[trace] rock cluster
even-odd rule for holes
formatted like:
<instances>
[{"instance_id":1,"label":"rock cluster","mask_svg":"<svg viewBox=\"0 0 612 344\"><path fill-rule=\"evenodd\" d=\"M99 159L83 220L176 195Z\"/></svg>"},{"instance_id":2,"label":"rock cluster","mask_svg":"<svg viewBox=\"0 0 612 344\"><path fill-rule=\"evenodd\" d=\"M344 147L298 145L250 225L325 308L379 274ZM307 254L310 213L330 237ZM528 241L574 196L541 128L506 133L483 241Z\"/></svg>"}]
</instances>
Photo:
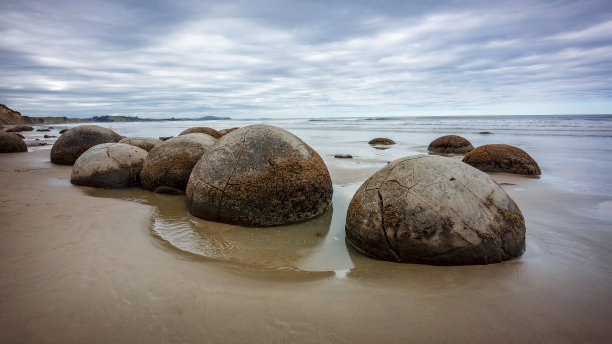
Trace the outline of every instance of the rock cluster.
<instances>
[{"instance_id":1,"label":"rock cluster","mask_svg":"<svg viewBox=\"0 0 612 344\"><path fill-rule=\"evenodd\" d=\"M321 214L330 206L333 189L330 176L324 162L314 150L294 135L282 129L266 125L252 125L233 131L222 137L216 145L204 155L194 168L190 177L186 192L187 208L191 214L207 220L251 226L272 226L303 221Z\"/></svg>"},{"instance_id":2,"label":"rock cluster","mask_svg":"<svg viewBox=\"0 0 612 344\"><path fill-rule=\"evenodd\" d=\"M391 261L440 265L485 264L498 262L520 256L525 248L525 224L521 212L513 200L486 174L454 159L437 156L412 156L394 161L376 173L361 186L350 202L346 224L346 238L349 243L363 253L374 258Z\"/></svg>"},{"instance_id":3,"label":"rock cluster","mask_svg":"<svg viewBox=\"0 0 612 344\"><path fill-rule=\"evenodd\" d=\"M502 144L488 144L476 148L466 155L462 161L485 172L502 172L526 175L540 175L541 171L535 160L524 151L519 148L510 145Z\"/></svg>"},{"instance_id":4,"label":"rock cluster","mask_svg":"<svg viewBox=\"0 0 612 344\"><path fill-rule=\"evenodd\" d=\"M116 142L120 141L122 137L111 130L97 125L85 125L72 128L60 136L51 149L51 162L63 165L73 165L79 156L87 150L95 145L103 143Z\"/></svg>"},{"instance_id":5,"label":"rock cluster","mask_svg":"<svg viewBox=\"0 0 612 344\"><path fill-rule=\"evenodd\" d=\"M462 154L467 153L474 149L471 143L466 139L460 136L454 135L447 135L438 138L431 142L428 148L428 151L433 153L450 154Z\"/></svg>"}]
</instances>

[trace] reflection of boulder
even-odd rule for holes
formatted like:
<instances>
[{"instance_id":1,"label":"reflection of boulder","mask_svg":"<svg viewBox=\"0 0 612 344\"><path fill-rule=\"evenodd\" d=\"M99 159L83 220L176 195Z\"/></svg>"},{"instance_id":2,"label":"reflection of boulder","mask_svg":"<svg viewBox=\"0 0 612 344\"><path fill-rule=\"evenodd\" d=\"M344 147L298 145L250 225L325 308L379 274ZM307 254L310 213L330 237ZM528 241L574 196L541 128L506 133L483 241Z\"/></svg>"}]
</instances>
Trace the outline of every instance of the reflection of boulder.
<instances>
[{"instance_id":1,"label":"reflection of boulder","mask_svg":"<svg viewBox=\"0 0 612 344\"><path fill-rule=\"evenodd\" d=\"M27 147L24 141L16 135L11 133L8 133L0 131L0 153L27 152Z\"/></svg>"},{"instance_id":2,"label":"reflection of boulder","mask_svg":"<svg viewBox=\"0 0 612 344\"><path fill-rule=\"evenodd\" d=\"M139 184L140 178L140 171L147 155L146 151L135 146L119 143L108 143L96 145L86 151L76 160L72 170L71 179L71 183L76 185L109 188L116 188L127 187Z\"/></svg>"},{"instance_id":3,"label":"reflection of boulder","mask_svg":"<svg viewBox=\"0 0 612 344\"><path fill-rule=\"evenodd\" d=\"M253 226L272 226L303 221L323 213L331 203L332 191L332 184L326 165L317 153L297 137L285 130L267 125L255 125L242 128L225 135L195 166L189 180L186 192L187 208L193 215L207 220Z\"/></svg>"},{"instance_id":4,"label":"reflection of boulder","mask_svg":"<svg viewBox=\"0 0 612 344\"><path fill-rule=\"evenodd\" d=\"M381 145L392 145L396 143L392 140L387 138L374 138L368 142L369 144L374 145L378 144Z\"/></svg>"},{"instance_id":5,"label":"reflection of boulder","mask_svg":"<svg viewBox=\"0 0 612 344\"><path fill-rule=\"evenodd\" d=\"M54 144L51 150L51 162L63 165L73 165L79 156L88 149L98 144L121 141L122 137L111 130L97 125L84 125L76 127L70 129L59 137Z\"/></svg>"},{"instance_id":6,"label":"reflection of boulder","mask_svg":"<svg viewBox=\"0 0 612 344\"><path fill-rule=\"evenodd\" d=\"M189 177L194 166L206 151L218 141L209 135L199 133L189 134L181 135L163 142L155 146L149 153L144 164L141 174L142 187L147 190L163 193L183 193L186 187Z\"/></svg>"},{"instance_id":7,"label":"reflection of boulder","mask_svg":"<svg viewBox=\"0 0 612 344\"><path fill-rule=\"evenodd\" d=\"M525 244L525 224L520 210L511 198L488 175L456 160L437 156L413 156L394 161L376 173L362 185L352 199L347 212L346 238L349 243L367 255L378 259L401 262L440 265L485 264L499 262L522 255Z\"/></svg>"},{"instance_id":8,"label":"reflection of boulder","mask_svg":"<svg viewBox=\"0 0 612 344\"><path fill-rule=\"evenodd\" d=\"M474 149L473 148L472 144L466 139L460 136L454 135L447 135L438 138L431 142L428 148L428 151L433 153L452 154L461 154L466 153Z\"/></svg>"},{"instance_id":9,"label":"reflection of boulder","mask_svg":"<svg viewBox=\"0 0 612 344\"><path fill-rule=\"evenodd\" d=\"M485 172L502 172L527 175L540 175L541 171L536 161L524 151L516 147L504 144L488 144L476 148L464 157L463 162L468 164Z\"/></svg>"},{"instance_id":10,"label":"reflection of boulder","mask_svg":"<svg viewBox=\"0 0 612 344\"><path fill-rule=\"evenodd\" d=\"M127 137L119 141L119 143L123 143L128 144L135 146L136 146L145 150L148 152L154 147L158 144L162 143L162 141L157 139L144 137Z\"/></svg>"},{"instance_id":11,"label":"reflection of boulder","mask_svg":"<svg viewBox=\"0 0 612 344\"><path fill-rule=\"evenodd\" d=\"M214 129L213 128L205 127L192 127L194 128L189 128L180 133L179 135L182 135L196 133L201 133L209 135L216 139L219 139L222 135Z\"/></svg>"}]
</instances>

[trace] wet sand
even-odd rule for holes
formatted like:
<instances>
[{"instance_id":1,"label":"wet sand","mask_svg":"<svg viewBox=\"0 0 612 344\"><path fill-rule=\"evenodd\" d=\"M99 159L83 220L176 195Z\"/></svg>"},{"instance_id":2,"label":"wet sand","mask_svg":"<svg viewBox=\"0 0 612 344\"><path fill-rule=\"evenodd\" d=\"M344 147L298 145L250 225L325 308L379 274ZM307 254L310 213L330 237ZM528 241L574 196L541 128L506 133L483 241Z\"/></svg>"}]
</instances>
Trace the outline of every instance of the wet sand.
<instances>
[{"instance_id":1,"label":"wet sand","mask_svg":"<svg viewBox=\"0 0 612 344\"><path fill-rule=\"evenodd\" d=\"M51 165L48 150L0 155L0 343L33 342L65 343L70 342L305 342L458 342L607 343L612 337L612 233L609 201L564 190L536 179L499 174L493 176L515 200L525 215L527 226L527 250L522 258L486 266L441 267L379 262L360 255L344 244L342 226L347 204L357 186L380 166L366 163L354 170L327 160L335 187L334 209L291 235L275 229L252 231L202 223L180 213L181 196L157 196L134 189L114 192L73 186L69 183L70 167ZM215 232L218 246L182 246L163 237L165 226L203 234ZM283 244L264 253L243 249L253 243L263 248L273 241Z\"/></svg>"}]
</instances>

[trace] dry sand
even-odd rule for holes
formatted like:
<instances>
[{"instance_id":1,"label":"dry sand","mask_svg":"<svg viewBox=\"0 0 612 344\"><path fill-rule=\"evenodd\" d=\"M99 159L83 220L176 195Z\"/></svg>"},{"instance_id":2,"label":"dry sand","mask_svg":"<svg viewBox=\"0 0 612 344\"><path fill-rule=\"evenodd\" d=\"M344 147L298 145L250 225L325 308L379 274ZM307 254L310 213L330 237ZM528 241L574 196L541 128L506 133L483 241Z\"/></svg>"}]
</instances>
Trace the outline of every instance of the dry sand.
<instances>
[{"instance_id":1,"label":"dry sand","mask_svg":"<svg viewBox=\"0 0 612 344\"><path fill-rule=\"evenodd\" d=\"M525 255L519 259L487 266L437 267L374 261L348 250L353 267L344 277L333 273L299 273L276 271L254 271L205 259L172 248L151 231L155 206L113 198L91 197L91 189L72 186L69 182L70 167L50 164L48 149L35 152L0 154L0 343L208 342L212 343L275 342L319 343L324 342L417 342L544 343L609 342L612 338L612 256L609 205L542 185L538 180L504 175L494 176L518 203L526 218L528 247ZM369 171L342 170L331 166L334 183L343 185L367 177ZM343 216L335 209L334 216Z\"/></svg>"}]
</instances>

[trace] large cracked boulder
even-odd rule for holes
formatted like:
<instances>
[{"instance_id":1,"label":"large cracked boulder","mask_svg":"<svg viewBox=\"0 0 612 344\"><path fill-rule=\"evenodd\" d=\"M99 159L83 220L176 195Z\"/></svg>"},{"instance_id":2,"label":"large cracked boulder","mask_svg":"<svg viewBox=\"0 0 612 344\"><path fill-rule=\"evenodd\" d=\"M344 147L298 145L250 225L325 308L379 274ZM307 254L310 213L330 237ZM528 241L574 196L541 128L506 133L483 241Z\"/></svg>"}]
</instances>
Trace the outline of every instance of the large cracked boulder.
<instances>
[{"instance_id":1,"label":"large cracked boulder","mask_svg":"<svg viewBox=\"0 0 612 344\"><path fill-rule=\"evenodd\" d=\"M149 153L142 170L141 175L141 180L143 189L163 193L180 194L184 193L189 177L194 166L200 159L218 140L209 135L198 133L192 133L178 136L167 140L154 147Z\"/></svg>"},{"instance_id":2,"label":"large cracked boulder","mask_svg":"<svg viewBox=\"0 0 612 344\"><path fill-rule=\"evenodd\" d=\"M162 143L163 141L157 139L144 137L128 137L120 140L119 143L123 143L128 144L135 146L136 146L145 150L148 152L154 147L158 144Z\"/></svg>"},{"instance_id":3,"label":"large cracked boulder","mask_svg":"<svg viewBox=\"0 0 612 344\"><path fill-rule=\"evenodd\" d=\"M431 142L428 148L428 151L433 153L448 154L462 154L467 153L474 149L471 143L466 139L460 136L454 135L447 135L438 138Z\"/></svg>"},{"instance_id":4,"label":"large cracked boulder","mask_svg":"<svg viewBox=\"0 0 612 344\"><path fill-rule=\"evenodd\" d=\"M540 175L541 171L538 165L534 159L521 149L510 145L502 144L488 144L476 148L466 155L462 161L485 172L502 172L526 175Z\"/></svg>"},{"instance_id":5,"label":"large cracked boulder","mask_svg":"<svg viewBox=\"0 0 612 344\"><path fill-rule=\"evenodd\" d=\"M219 132L212 128L206 127L193 127L185 130L178 135L182 135L194 133L201 133L209 135L217 139L218 139L223 135L219 133Z\"/></svg>"},{"instance_id":6,"label":"large cracked boulder","mask_svg":"<svg viewBox=\"0 0 612 344\"><path fill-rule=\"evenodd\" d=\"M490 264L521 256L525 246L525 223L520 209L501 187L486 174L457 160L440 156L419 155L395 160L368 179L357 191L349 205L346 224L346 240L359 251L373 258L397 262L442 265Z\"/></svg>"},{"instance_id":7,"label":"large cracked boulder","mask_svg":"<svg viewBox=\"0 0 612 344\"><path fill-rule=\"evenodd\" d=\"M75 162L72 170L71 179L71 183L75 185L96 187L103 188L120 188L138 185L140 180L140 173L146 157L148 153L144 150L138 147L126 144L118 143L106 143L93 146L82 154Z\"/></svg>"},{"instance_id":8,"label":"large cracked boulder","mask_svg":"<svg viewBox=\"0 0 612 344\"><path fill-rule=\"evenodd\" d=\"M203 156L193 169L186 191L187 208L191 214L206 220L250 226L272 226L303 221L322 214L330 205L333 191L330 176L325 163L315 151L296 136L283 129L266 125L254 125L238 129L223 136L215 146Z\"/></svg>"},{"instance_id":9,"label":"large cracked boulder","mask_svg":"<svg viewBox=\"0 0 612 344\"><path fill-rule=\"evenodd\" d=\"M24 152L27 152L27 147L25 143L21 138L14 134L0 131L0 153Z\"/></svg>"},{"instance_id":10,"label":"large cracked boulder","mask_svg":"<svg viewBox=\"0 0 612 344\"><path fill-rule=\"evenodd\" d=\"M63 165L73 165L80 155L90 148L98 144L121 141L122 137L111 130L97 125L84 125L76 127L70 129L60 136L54 144L51 150L51 162Z\"/></svg>"}]
</instances>

